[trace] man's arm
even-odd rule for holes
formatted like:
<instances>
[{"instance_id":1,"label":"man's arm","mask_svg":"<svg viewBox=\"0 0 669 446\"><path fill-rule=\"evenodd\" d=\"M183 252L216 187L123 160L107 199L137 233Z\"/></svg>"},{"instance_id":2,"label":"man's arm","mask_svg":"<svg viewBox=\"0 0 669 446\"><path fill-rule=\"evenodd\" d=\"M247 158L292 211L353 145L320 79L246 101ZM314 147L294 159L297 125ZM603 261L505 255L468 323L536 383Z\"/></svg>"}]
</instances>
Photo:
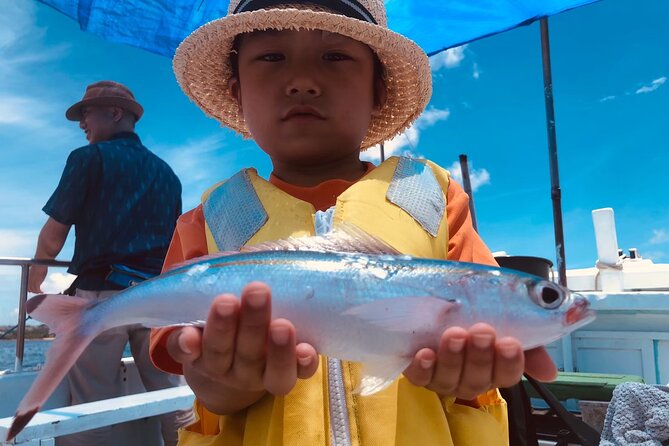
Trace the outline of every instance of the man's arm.
<instances>
[{"instance_id":1,"label":"man's arm","mask_svg":"<svg viewBox=\"0 0 669 446\"><path fill-rule=\"evenodd\" d=\"M54 259L60 252L67 238L71 225L66 225L59 222L50 216L41 230L39 236L36 251L34 257L35 259L48 260ZM28 286L28 290L33 293L42 293L41 286L46 276L48 268L46 266L32 265L30 270Z\"/></svg>"}]
</instances>

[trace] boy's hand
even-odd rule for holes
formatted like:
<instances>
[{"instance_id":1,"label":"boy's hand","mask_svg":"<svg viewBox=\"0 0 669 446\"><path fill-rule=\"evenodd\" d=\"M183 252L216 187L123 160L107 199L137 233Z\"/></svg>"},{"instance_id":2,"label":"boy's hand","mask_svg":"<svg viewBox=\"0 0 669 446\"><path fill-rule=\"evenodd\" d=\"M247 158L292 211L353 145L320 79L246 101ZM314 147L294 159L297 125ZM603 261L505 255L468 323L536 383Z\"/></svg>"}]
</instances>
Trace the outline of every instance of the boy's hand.
<instances>
[{"instance_id":1,"label":"boy's hand","mask_svg":"<svg viewBox=\"0 0 669 446\"><path fill-rule=\"evenodd\" d=\"M184 375L198 397L208 409L220 414L236 412L255 402L267 392L277 395L284 395L294 387L297 378L308 378L314 374L318 366L318 357L314 347L305 343L296 345L294 325L285 319L271 320L271 291L265 284L255 282L246 286L241 295L241 301L232 295L220 295L213 302L204 329L193 327L185 327L170 334L167 343L167 349L172 358L183 365Z\"/></svg>"},{"instance_id":2,"label":"boy's hand","mask_svg":"<svg viewBox=\"0 0 669 446\"><path fill-rule=\"evenodd\" d=\"M437 353L430 349L423 349L417 352L411 364L403 373L415 385L424 386L442 396L453 396L465 400L473 400L479 395L493 388L500 387L508 387L518 383L524 371L539 380L549 381L555 378L557 371L554 364L543 347L528 351L523 354L520 342L514 338L508 337L497 340L495 331L490 325L479 323L467 330L457 327L450 328L443 332Z\"/></svg>"}]
</instances>

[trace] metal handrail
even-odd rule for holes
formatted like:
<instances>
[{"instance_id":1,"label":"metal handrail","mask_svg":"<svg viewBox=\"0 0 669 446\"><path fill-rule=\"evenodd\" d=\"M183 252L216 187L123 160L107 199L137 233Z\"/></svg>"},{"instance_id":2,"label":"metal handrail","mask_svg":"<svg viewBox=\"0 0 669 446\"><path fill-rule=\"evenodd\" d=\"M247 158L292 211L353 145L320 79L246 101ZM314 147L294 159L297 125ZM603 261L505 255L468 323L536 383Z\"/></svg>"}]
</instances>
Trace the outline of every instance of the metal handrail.
<instances>
[{"instance_id":1,"label":"metal handrail","mask_svg":"<svg viewBox=\"0 0 669 446\"><path fill-rule=\"evenodd\" d=\"M25 342L26 306L28 291L29 268L34 265L60 267L70 267L70 262L55 260L51 260L24 258L14 258L9 257L5 258L0 258L0 266L21 266L21 279L19 301L18 328L16 342L16 353L14 371L19 372L23 370L23 365Z\"/></svg>"}]
</instances>

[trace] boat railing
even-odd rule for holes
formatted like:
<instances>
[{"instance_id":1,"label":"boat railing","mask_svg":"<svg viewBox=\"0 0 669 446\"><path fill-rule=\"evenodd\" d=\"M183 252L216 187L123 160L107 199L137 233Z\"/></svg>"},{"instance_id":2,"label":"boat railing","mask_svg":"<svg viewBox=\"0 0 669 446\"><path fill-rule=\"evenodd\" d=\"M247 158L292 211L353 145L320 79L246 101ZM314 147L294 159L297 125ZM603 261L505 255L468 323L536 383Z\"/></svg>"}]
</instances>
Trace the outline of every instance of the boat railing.
<instances>
[{"instance_id":1,"label":"boat railing","mask_svg":"<svg viewBox=\"0 0 669 446\"><path fill-rule=\"evenodd\" d=\"M69 267L70 262L55 260L49 260L26 258L0 257L0 266L17 266L21 268L17 329L15 359L14 371L18 372L22 371L23 367L26 327L26 318L27 314L26 305L28 294L28 283L30 267L35 266L60 267Z\"/></svg>"}]
</instances>

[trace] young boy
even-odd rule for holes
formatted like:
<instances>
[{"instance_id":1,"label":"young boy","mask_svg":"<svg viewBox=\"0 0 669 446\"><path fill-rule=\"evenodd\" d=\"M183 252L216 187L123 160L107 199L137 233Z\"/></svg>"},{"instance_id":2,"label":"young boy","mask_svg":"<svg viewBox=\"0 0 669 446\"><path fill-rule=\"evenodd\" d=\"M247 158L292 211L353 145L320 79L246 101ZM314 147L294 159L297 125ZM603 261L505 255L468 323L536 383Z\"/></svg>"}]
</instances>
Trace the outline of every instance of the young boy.
<instances>
[{"instance_id":1,"label":"young boy","mask_svg":"<svg viewBox=\"0 0 669 446\"><path fill-rule=\"evenodd\" d=\"M255 141L272 160L273 171L268 182L248 168L205 192L202 205L180 217L165 266L190 258L292 236L322 234L344 222L352 224L409 255L494 264L492 256L471 226L467 197L442 169L432 163L393 157L377 167L360 161L359 151L389 139L407 128L423 110L431 94L430 67L425 53L411 41L387 29L383 0L274 1L260 0L231 1L228 17L206 24L186 39L177 51L173 65L181 87L207 114ZM543 348L523 354L519 342L510 338L496 339L494 328L483 324L446 329L436 352L426 348L417 352L412 363L389 388L368 397L353 392L361 375L357 364L319 356L313 346L296 342L295 328L289 320L271 320L271 290L259 281L249 284L240 297L224 295L215 299L203 330L193 327L155 330L152 342L152 358L158 367L174 373L183 373L196 395L198 421L181 432L180 444L223 445L488 445L507 444L505 405L495 388L516 384L524 369L541 379L552 379L556 370Z\"/></svg>"}]
</instances>

